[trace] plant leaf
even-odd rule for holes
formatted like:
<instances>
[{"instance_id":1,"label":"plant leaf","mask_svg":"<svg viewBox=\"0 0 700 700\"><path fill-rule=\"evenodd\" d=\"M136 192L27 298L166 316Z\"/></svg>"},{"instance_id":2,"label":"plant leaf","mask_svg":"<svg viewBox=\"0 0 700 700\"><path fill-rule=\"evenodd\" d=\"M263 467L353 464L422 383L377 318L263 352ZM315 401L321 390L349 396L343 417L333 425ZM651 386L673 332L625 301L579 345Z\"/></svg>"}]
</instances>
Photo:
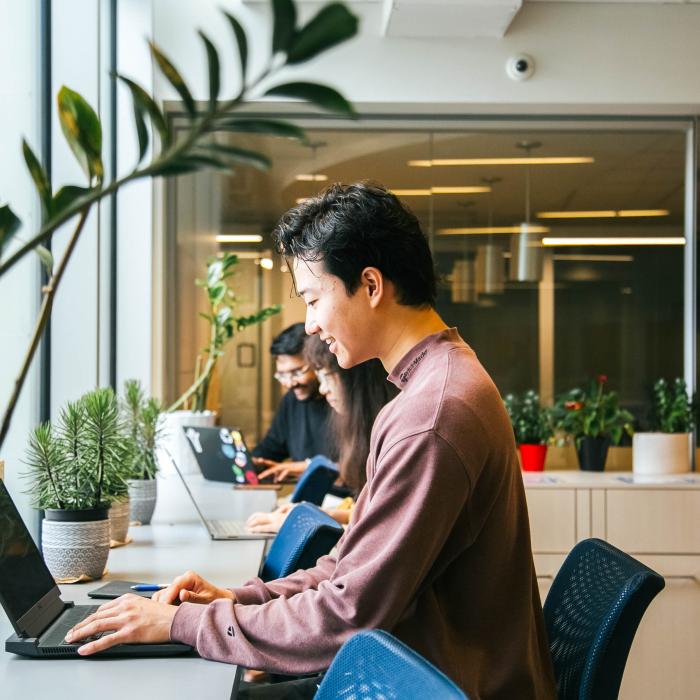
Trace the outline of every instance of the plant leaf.
<instances>
[{"instance_id":1,"label":"plant leaf","mask_svg":"<svg viewBox=\"0 0 700 700\"><path fill-rule=\"evenodd\" d=\"M102 139L102 131L100 121L93 109L81 95L63 85L58 94L58 112L63 133L70 147L91 182L94 177L99 181L103 180L104 170L101 157Z\"/></svg>"},{"instance_id":2,"label":"plant leaf","mask_svg":"<svg viewBox=\"0 0 700 700\"><path fill-rule=\"evenodd\" d=\"M172 176L192 173L201 170L201 166L195 163L179 160L161 166L153 170L153 176Z\"/></svg>"},{"instance_id":3,"label":"plant leaf","mask_svg":"<svg viewBox=\"0 0 700 700\"><path fill-rule=\"evenodd\" d=\"M170 132L167 123L163 114L155 102L145 89L130 79L118 74L117 76L129 89L136 107L136 102L147 112L153 125L158 132L163 145L167 147L171 141Z\"/></svg>"},{"instance_id":4,"label":"plant leaf","mask_svg":"<svg viewBox=\"0 0 700 700\"><path fill-rule=\"evenodd\" d=\"M196 116L196 109L194 100L188 87L180 74L170 61L158 48L153 41L149 41L149 46L155 61L163 74L179 94L182 99L186 109L192 119Z\"/></svg>"},{"instance_id":5,"label":"plant leaf","mask_svg":"<svg viewBox=\"0 0 700 700\"><path fill-rule=\"evenodd\" d=\"M273 54L280 52L286 52L294 35L296 26L296 9L292 0L272 0L274 21L272 48Z\"/></svg>"},{"instance_id":6,"label":"plant leaf","mask_svg":"<svg viewBox=\"0 0 700 700\"><path fill-rule=\"evenodd\" d=\"M149 146L149 135L144 116L145 111L142 105L134 100L133 103L133 111L134 119L139 145L139 156L137 162L137 166L143 159Z\"/></svg>"},{"instance_id":7,"label":"plant leaf","mask_svg":"<svg viewBox=\"0 0 700 700\"><path fill-rule=\"evenodd\" d=\"M218 53L214 45L204 32L198 31L199 35L203 42L207 53L209 86L209 96L210 110L215 110L220 89L220 63Z\"/></svg>"},{"instance_id":8,"label":"plant leaf","mask_svg":"<svg viewBox=\"0 0 700 700\"><path fill-rule=\"evenodd\" d=\"M253 166L261 170L268 170L271 166L271 160L266 156L250 150L224 144L213 143L204 145L201 147L220 155L225 156L237 162Z\"/></svg>"},{"instance_id":9,"label":"plant leaf","mask_svg":"<svg viewBox=\"0 0 700 700\"><path fill-rule=\"evenodd\" d=\"M210 167L216 169L227 171L231 171L231 165L223 160L207 153L195 152L182 157L181 160L187 163L191 163L199 167Z\"/></svg>"},{"instance_id":10,"label":"plant leaf","mask_svg":"<svg viewBox=\"0 0 700 700\"><path fill-rule=\"evenodd\" d=\"M287 50L287 64L294 64L306 61L326 50L349 39L357 33L358 25L358 18L349 11L345 5L336 2L328 4L319 11L306 25L296 32Z\"/></svg>"},{"instance_id":11,"label":"plant leaf","mask_svg":"<svg viewBox=\"0 0 700 700\"><path fill-rule=\"evenodd\" d=\"M45 220L50 216L52 195L48 175L36 156L27 142L23 138L22 145L23 153L26 164L36 187L41 202L43 219Z\"/></svg>"},{"instance_id":12,"label":"plant leaf","mask_svg":"<svg viewBox=\"0 0 700 700\"><path fill-rule=\"evenodd\" d=\"M0 206L0 258L1 256L12 237L19 228L21 224L20 220L12 211L9 205Z\"/></svg>"},{"instance_id":13,"label":"plant leaf","mask_svg":"<svg viewBox=\"0 0 700 700\"><path fill-rule=\"evenodd\" d=\"M44 246L39 244L35 247L35 251L39 257L46 270L49 277L52 275L54 259L52 253Z\"/></svg>"},{"instance_id":14,"label":"plant leaf","mask_svg":"<svg viewBox=\"0 0 700 700\"><path fill-rule=\"evenodd\" d=\"M51 218L55 217L72 205L81 197L89 193L90 189L78 186L68 185L61 188L53 197L50 208L50 214Z\"/></svg>"},{"instance_id":15,"label":"plant leaf","mask_svg":"<svg viewBox=\"0 0 700 700\"><path fill-rule=\"evenodd\" d=\"M323 109L353 118L357 116L351 104L337 91L327 86L313 83L295 82L275 86L266 91L265 96L277 96L290 97L306 101L315 104Z\"/></svg>"},{"instance_id":16,"label":"plant leaf","mask_svg":"<svg viewBox=\"0 0 700 700\"><path fill-rule=\"evenodd\" d=\"M303 143L307 142L307 135L303 129L295 125L285 122L277 120L257 119L236 119L234 118L221 122L219 128L230 132L249 133L268 134L288 138L295 138Z\"/></svg>"},{"instance_id":17,"label":"plant leaf","mask_svg":"<svg viewBox=\"0 0 700 700\"><path fill-rule=\"evenodd\" d=\"M246 81L246 77L248 50L246 34L242 26L234 16L226 12L224 12L231 26L236 39L239 53L241 76L241 85L245 87Z\"/></svg>"}]
</instances>

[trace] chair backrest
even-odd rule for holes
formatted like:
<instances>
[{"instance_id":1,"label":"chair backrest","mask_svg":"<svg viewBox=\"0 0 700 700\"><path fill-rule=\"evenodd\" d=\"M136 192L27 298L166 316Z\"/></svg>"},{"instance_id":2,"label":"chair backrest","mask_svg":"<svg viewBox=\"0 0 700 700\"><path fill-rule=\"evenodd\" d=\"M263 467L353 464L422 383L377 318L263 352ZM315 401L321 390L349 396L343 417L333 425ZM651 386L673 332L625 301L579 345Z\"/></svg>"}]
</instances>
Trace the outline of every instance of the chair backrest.
<instances>
[{"instance_id":1,"label":"chair backrest","mask_svg":"<svg viewBox=\"0 0 700 700\"><path fill-rule=\"evenodd\" d=\"M459 687L440 671L414 651L385 631L370 630L357 633L342 646L325 675L314 700L334 700L338 698L361 698L365 700L414 700L419 697L434 700L466 700L466 696Z\"/></svg>"},{"instance_id":2,"label":"chair backrest","mask_svg":"<svg viewBox=\"0 0 700 700\"><path fill-rule=\"evenodd\" d=\"M281 578L295 571L313 567L321 556L328 554L343 534L343 527L317 506L307 503L300 503L290 511L272 544L261 569L260 577L265 581Z\"/></svg>"},{"instance_id":3,"label":"chair backrest","mask_svg":"<svg viewBox=\"0 0 700 700\"><path fill-rule=\"evenodd\" d=\"M337 468L326 456L318 455L310 460L309 464L301 476L290 498L290 502L294 503L309 502L320 506L324 498L340 474Z\"/></svg>"},{"instance_id":4,"label":"chair backrest","mask_svg":"<svg viewBox=\"0 0 700 700\"><path fill-rule=\"evenodd\" d=\"M618 549L600 539L588 539L579 543L572 549L554 580L544 606L544 614L554 668L559 700L610 700L617 698L628 654L639 623L650 602L665 585L664 579L658 574Z\"/></svg>"}]
</instances>

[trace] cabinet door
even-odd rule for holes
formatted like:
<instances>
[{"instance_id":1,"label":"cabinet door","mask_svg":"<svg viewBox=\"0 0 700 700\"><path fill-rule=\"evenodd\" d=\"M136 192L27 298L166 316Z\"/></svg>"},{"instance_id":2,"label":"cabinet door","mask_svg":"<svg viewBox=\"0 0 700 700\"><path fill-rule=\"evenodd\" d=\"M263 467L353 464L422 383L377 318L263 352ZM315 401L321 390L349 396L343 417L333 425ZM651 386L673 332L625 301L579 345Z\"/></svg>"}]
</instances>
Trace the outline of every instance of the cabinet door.
<instances>
[{"instance_id":1,"label":"cabinet door","mask_svg":"<svg viewBox=\"0 0 700 700\"><path fill-rule=\"evenodd\" d=\"M696 527L700 519L700 490L617 490L611 489L606 491L607 540L629 554L700 554L700 528Z\"/></svg>"},{"instance_id":2,"label":"cabinet door","mask_svg":"<svg viewBox=\"0 0 700 700\"><path fill-rule=\"evenodd\" d=\"M566 553L576 544L576 491L572 489L526 488L533 553Z\"/></svg>"},{"instance_id":3,"label":"cabinet door","mask_svg":"<svg viewBox=\"0 0 700 700\"><path fill-rule=\"evenodd\" d=\"M641 622L631 649L621 687L620 700L638 700L642 698L668 698L674 700L697 700L700 696L700 675L697 671L697 651L700 647L700 583L694 577L670 576L666 577L666 588L652 601Z\"/></svg>"}]
</instances>

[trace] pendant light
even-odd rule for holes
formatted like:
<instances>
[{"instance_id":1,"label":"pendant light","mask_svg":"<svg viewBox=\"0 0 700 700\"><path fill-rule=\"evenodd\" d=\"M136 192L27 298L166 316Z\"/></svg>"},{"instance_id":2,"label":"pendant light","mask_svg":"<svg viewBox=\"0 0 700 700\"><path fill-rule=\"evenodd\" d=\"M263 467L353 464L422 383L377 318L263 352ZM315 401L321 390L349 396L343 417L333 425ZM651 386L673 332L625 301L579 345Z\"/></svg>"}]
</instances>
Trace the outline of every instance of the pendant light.
<instances>
[{"instance_id":1,"label":"pendant light","mask_svg":"<svg viewBox=\"0 0 700 700\"><path fill-rule=\"evenodd\" d=\"M527 165L525 175L525 220L520 225L520 232L514 235L511 242L511 255L509 280L519 282L538 282L542 279L543 259L543 252L541 234L532 230L533 226L530 221L530 180L531 174L529 165ZM527 151L528 158L533 149L539 148L542 144L536 141L523 141L516 144L517 147ZM542 226L536 228L541 231Z\"/></svg>"},{"instance_id":2,"label":"pendant light","mask_svg":"<svg viewBox=\"0 0 700 700\"><path fill-rule=\"evenodd\" d=\"M485 294L487 295L500 294L504 292L505 263L503 255L502 247L495 242L495 236L489 235L486 243L478 246L477 250L476 265L477 291L479 295ZM485 177L480 179L491 188L488 204L488 227L490 231L493 227L493 186L503 180L498 177Z\"/></svg>"}]
</instances>

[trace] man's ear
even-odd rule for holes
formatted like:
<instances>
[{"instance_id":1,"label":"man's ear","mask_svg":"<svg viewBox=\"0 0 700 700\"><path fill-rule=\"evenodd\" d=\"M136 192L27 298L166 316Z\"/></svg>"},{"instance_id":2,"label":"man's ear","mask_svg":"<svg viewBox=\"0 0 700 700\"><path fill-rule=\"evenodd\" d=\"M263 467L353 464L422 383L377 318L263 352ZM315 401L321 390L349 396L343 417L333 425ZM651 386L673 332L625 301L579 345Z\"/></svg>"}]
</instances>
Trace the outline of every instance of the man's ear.
<instances>
[{"instance_id":1,"label":"man's ear","mask_svg":"<svg viewBox=\"0 0 700 700\"><path fill-rule=\"evenodd\" d=\"M361 284L366 293L371 308L375 308L379 305L385 294L385 282L381 271L374 267L367 267L361 272L360 279Z\"/></svg>"}]
</instances>

